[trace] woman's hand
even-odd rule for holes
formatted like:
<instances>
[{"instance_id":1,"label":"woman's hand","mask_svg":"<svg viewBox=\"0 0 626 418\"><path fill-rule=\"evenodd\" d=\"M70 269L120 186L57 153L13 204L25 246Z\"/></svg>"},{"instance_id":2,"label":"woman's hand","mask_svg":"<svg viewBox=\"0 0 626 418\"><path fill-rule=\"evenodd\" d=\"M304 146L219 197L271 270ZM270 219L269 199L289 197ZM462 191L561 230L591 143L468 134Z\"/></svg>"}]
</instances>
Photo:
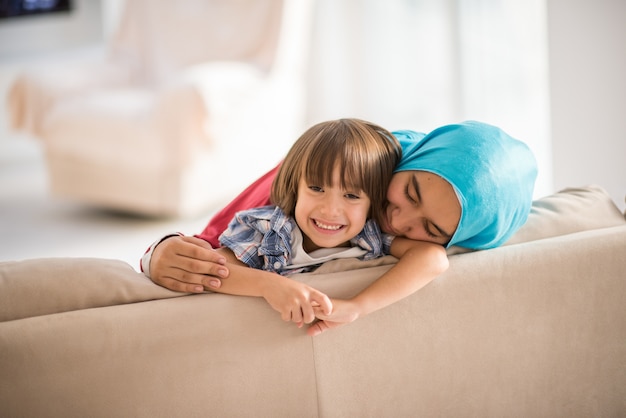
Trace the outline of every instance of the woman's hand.
<instances>
[{"instance_id":1,"label":"woman's hand","mask_svg":"<svg viewBox=\"0 0 626 418\"><path fill-rule=\"evenodd\" d=\"M150 263L150 275L153 282L168 289L181 292L200 293L207 289L218 289L221 285L221 279L228 277L229 272L225 264L226 260L224 256L215 251L208 242L195 237L181 236L174 236L166 239L157 246L153 251Z\"/></svg>"},{"instance_id":2,"label":"woman's hand","mask_svg":"<svg viewBox=\"0 0 626 418\"><path fill-rule=\"evenodd\" d=\"M308 328L307 335L312 336L316 336L329 329L336 328L342 325L350 323L358 319L361 315L360 307L356 302L352 300L332 299L332 312L326 314L316 307L314 309L315 315L319 320Z\"/></svg>"}]
</instances>

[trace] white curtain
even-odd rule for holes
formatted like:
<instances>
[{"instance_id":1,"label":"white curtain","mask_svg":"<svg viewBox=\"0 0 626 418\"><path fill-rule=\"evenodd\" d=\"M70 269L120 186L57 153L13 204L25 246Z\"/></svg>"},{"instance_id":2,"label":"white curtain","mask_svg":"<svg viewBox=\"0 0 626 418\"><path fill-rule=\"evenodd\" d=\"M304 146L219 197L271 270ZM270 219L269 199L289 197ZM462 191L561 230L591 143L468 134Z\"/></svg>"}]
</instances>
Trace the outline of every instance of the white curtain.
<instances>
[{"instance_id":1,"label":"white curtain","mask_svg":"<svg viewBox=\"0 0 626 418\"><path fill-rule=\"evenodd\" d=\"M316 14L312 49L310 58L309 123L340 117L358 117L370 120L390 129L411 129L427 131L444 124L470 119L480 120L499 126L531 147L538 159L540 173L536 189L536 198L552 192L547 53L546 0L317 0Z\"/></svg>"}]
</instances>

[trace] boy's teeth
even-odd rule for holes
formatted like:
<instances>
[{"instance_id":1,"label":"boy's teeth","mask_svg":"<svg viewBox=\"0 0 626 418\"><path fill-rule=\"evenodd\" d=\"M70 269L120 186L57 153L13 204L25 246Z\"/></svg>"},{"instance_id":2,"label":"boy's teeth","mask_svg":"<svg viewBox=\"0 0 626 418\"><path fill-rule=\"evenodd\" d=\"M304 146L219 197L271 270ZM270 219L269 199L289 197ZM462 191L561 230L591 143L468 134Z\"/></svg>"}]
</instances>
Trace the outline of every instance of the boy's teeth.
<instances>
[{"instance_id":1,"label":"boy's teeth","mask_svg":"<svg viewBox=\"0 0 626 418\"><path fill-rule=\"evenodd\" d=\"M341 228L341 225L328 225L318 222L320 221L315 220L315 224L320 228L328 230L337 230Z\"/></svg>"}]
</instances>

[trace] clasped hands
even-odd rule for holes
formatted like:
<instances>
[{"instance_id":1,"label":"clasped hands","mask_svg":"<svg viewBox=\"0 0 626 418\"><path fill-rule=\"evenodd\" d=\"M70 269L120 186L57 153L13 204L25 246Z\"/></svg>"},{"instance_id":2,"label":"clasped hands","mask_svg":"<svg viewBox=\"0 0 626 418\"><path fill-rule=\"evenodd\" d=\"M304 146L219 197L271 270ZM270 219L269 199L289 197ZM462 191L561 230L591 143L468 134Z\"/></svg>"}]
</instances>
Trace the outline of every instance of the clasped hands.
<instances>
[{"instance_id":1,"label":"clasped hands","mask_svg":"<svg viewBox=\"0 0 626 418\"><path fill-rule=\"evenodd\" d=\"M162 241L154 250L150 263L152 281L168 289L181 292L200 293L206 290L218 292L223 280L230 280L224 257L220 255L205 241L195 237L183 236L173 236ZM307 331L308 336L315 336L327 330L354 321L360 316L357 304L352 300L332 299L323 293L302 283L276 274L261 294L274 310L280 313L283 320L293 322L300 327L306 324L312 324Z\"/></svg>"},{"instance_id":2,"label":"clasped hands","mask_svg":"<svg viewBox=\"0 0 626 418\"><path fill-rule=\"evenodd\" d=\"M325 294L309 286L291 279L280 276L269 284L263 296L273 309L280 313L283 320L293 322L300 328L305 324L312 324L307 330L307 335L315 336L327 330L356 320L359 316L357 307L351 300L331 299Z\"/></svg>"}]
</instances>

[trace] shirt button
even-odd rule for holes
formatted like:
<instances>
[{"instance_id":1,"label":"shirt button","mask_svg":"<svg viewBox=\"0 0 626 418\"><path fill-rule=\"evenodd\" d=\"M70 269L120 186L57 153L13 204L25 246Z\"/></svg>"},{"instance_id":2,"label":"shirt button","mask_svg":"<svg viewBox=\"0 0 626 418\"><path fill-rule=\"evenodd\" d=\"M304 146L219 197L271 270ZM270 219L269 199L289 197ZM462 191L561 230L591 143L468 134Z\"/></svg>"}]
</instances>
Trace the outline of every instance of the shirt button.
<instances>
[{"instance_id":1,"label":"shirt button","mask_svg":"<svg viewBox=\"0 0 626 418\"><path fill-rule=\"evenodd\" d=\"M276 261L273 265L275 270L277 270L281 268L282 264L280 262Z\"/></svg>"}]
</instances>

